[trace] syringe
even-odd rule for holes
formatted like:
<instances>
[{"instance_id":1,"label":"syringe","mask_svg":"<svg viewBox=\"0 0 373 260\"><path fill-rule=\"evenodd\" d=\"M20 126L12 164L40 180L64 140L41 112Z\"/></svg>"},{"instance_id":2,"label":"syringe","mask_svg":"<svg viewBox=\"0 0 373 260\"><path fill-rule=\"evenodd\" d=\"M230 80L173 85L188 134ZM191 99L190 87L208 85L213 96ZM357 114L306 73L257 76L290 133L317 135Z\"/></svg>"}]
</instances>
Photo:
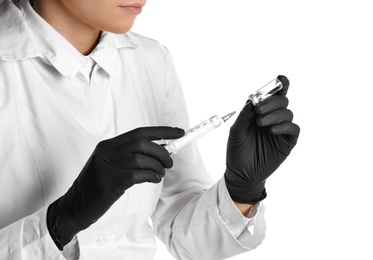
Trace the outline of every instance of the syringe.
<instances>
[{"instance_id":1,"label":"syringe","mask_svg":"<svg viewBox=\"0 0 373 260\"><path fill-rule=\"evenodd\" d=\"M178 139L170 140L160 140L152 141L158 144L162 145L171 153L176 154L179 149L192 142L204 135L215 129L225 122L230 118L237 112L234 111L222 117L215 115L194 127L186 131L184 136Z\"/></svg>"},{"instance_id":2,"label":"syringe","mask_svg":"<svg viewBox=\"0 0 373 260\"><path fill-rule=\"evenodd\" d=\"M230 118L237 112L234 111L222 117L215 115L212 117L185 132L184 136L178 139L170 140L157 140L152 142L154 142L165 147L170 153L177 153L177 151L186 145L194 141L204 135L215 129ZM260 102L270 97L283 88L283 83L277 78L268 83L258 90L255 94L251 94L248 98L247 104L251 103L255 106Z\"/></svg>"}]
</instances>

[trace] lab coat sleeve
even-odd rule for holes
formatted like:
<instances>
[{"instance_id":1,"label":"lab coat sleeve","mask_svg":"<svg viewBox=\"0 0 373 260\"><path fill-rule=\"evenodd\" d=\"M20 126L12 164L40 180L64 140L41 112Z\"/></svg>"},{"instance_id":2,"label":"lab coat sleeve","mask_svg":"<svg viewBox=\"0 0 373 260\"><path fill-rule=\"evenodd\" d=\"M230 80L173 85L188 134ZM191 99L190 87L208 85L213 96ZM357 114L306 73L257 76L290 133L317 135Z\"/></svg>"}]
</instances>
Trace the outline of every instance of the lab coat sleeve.
<instances>
[{"instance_id":1,"label":"lab coat sleeve","mask_svg":"<svg viewBox=\"0 0 373 260\"><path fill-rule=\"evenodd\" d=\"M49 234L46 224L46 215L47 207L44 207L35 213L25 217L1 229L0 230L0 259L17 260L39 259L42 260L53 259L57 260L70 259L78 259L77 241L75 237L65 248L63 252L59 251Z\"/></svg>"},{"instance_id":2,"label":"lab coat sleeve","mask_svg":"<svg viewBox=\"0 0 373 260\"><path fill-rule=\"evenodd\" d=\"M64 255L70 254L69 259L77 259L71 252L79 253L79 251L75 250L77 243L75 238L66 248L66 252L60 252L50 236L46 224L46 216L47 206L43 207L28 215L21 217L19 213L12 222L4 219L7 214L2 214L4 209L0 206L0 218L2 225L0 225L0 259L4 259L11 260L15 259L19 260L32 259L65 259ZM10 66L6 66L0 62L0 93L2 93L2 98L0 98L0 109L7 109L6 102L13 102L10 89L14 89L14 85L13 73ZM1 171L0 176L9 173ZM11 194L8 194L8 200L11 200ZM7 196L3 191L2 195ZM12 187L16 190L18 187ZM6 159L5 157L0 159Z\"/></svg>"},{"instance_id":3,"label":"lab coat sleeve","mask_svg":"<svg viewBox=\"0 0 373 260\"><path fill-rule=\"evenodd\" d=\"M171 254L178 259L223 259L254 249L263 241L265 232L264 209L262 204L254 219L248 219L241 215L231 200L226 189L224 178L214 184L206 171L196 145L192 143L186 146L173 156L174 164L173 168L167 171L163 183L163 188L160 200L152 217L154 229L157 235L166 245ZM167 96L166 103L164 124L181 127L185 129L189 128L187 111L185 102L178 78L175 71L172 59L167 51L165 51Z\"/></svg>"}]
</instances>

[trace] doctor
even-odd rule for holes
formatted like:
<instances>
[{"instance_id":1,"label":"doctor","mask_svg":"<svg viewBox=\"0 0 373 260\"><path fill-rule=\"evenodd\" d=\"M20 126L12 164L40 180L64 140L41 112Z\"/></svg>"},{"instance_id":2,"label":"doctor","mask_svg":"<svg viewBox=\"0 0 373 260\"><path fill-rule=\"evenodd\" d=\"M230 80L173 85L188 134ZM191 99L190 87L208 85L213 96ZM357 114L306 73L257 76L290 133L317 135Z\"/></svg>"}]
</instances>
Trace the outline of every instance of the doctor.
<instances>
[{"instance_id":1,"label":"doctor","mask_svg":"<svg viewBox=\"0 0 373 260\"><path fill-rule=\"evenodd\" d=\"M300 129L292 122L293 114L288 108L286 94L289 84L285 76L279 76L285 88L279 93L255 107L248 105L241 112L230 131L227 149L226 170L220 181L214 184L206 172L197 149L192 143L171 157L162 146L154 144L152 140L180 138L189 127L185 101L170 54L164 46L153 40L129 31L147 0L35 0L0 0L0 259L152 259L155 252L154 232L165 244L172 255L178 259L222 259L254 249L263 241L265 232L264 207L261 202L266 196L265 181L287 157L296 143ZM148 223L148 218L152 219L154 231Z\"/></svg>"}]
</instances>

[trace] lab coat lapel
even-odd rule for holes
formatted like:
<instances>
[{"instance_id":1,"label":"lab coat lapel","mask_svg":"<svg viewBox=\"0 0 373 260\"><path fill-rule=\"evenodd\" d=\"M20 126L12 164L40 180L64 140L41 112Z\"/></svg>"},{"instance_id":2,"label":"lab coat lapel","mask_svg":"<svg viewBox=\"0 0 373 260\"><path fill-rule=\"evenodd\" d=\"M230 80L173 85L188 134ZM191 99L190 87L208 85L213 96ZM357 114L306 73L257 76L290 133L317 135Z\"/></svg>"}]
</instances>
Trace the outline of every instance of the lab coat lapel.
<instances>
[{"instance_id":1,"label":"lab coat lapel","mask_svg":"<svg viewBox=\"0 0 373 260\"><path fill-rule=\"evenodd\" d=\"M137 98L141 109L142 118L146 125L159 125L160 120L159 117L154 100L154 97L152 89L152 83L147 72L147 69L142 58L139 54L136 49L132 48L126 48L125 51L125 58L127 62L127 66L131 72L132 80L136 93Z\"/></svg>"}]
</instances>

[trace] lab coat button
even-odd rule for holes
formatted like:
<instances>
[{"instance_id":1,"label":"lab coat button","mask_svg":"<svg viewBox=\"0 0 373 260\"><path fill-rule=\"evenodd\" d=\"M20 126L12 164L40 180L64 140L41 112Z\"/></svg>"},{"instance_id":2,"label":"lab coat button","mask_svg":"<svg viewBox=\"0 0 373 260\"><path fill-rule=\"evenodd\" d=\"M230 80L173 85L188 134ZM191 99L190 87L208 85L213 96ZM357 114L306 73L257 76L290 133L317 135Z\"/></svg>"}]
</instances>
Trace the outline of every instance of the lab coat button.
<instances>
[{"instance_id":1,"label":"lab coat button","mask_svg":"<svg viewBox=\"0 0 373 260\"><path fill-rule=\"evenodd\" d=\"M100 246L102 246L106 244L107 240L107 239L106 235L102 234L97 238L96 243Z\"/></svg>"}]
</instances>

